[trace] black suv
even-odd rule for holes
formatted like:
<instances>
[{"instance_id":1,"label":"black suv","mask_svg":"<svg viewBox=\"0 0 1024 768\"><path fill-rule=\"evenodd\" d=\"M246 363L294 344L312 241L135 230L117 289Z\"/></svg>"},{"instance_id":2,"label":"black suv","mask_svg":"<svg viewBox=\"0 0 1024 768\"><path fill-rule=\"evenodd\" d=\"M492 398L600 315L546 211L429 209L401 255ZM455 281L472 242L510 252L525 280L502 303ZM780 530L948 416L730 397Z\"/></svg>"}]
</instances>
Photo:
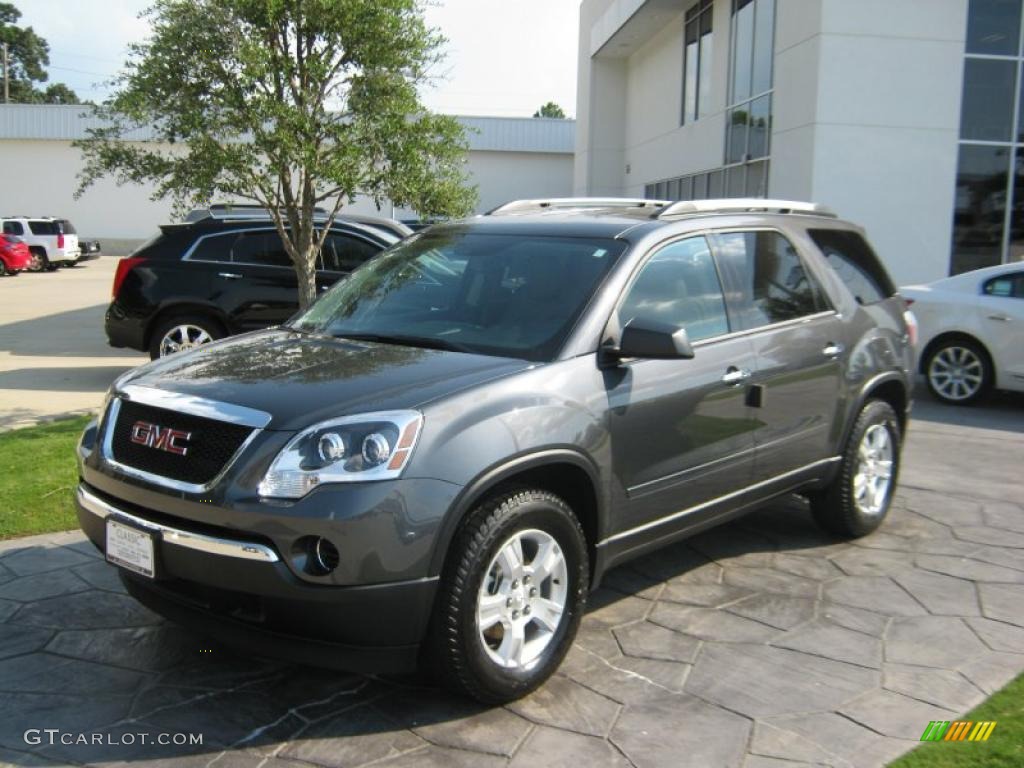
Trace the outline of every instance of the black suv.
<instances>
[{"instance_id":1,"label":"black suv","mask_svg":"<svg viewBox=\"0 0 1024 768\"><path fill-rule=\"evenodd\" d=\"M266 210L244 206L216 205L192 211L183 223L162 225L161 233L118 263L113 283L112 301L106 313L105 328L110 345L148 351L152 360L227 336L283 323L298 310L298 277ZM383 218L347 215L336 218L320 255L317 272L318 288L322 291L413 231L399 222Z\"/></svg>"},{"instance_id":2,"label":"black suv","mask_svg":"<svg viewBox=\"0 0 1024 768\"><path fill-rule=\"evenodd\" d=\"M770 200L675 202L584 200L515 202L482 217L431 227L372 260L283 327L241 336L142 366L114 383L101 416L82 436L77 506L81 528L119 569L129 593L159 613L260 653L364 670L411 669L422 656L444 681L485 702L506 701L534 689L555 670L573 640L589 591L616 564L735 516L780 494L806 493L817 522L838 536L862 536L878 527L891 505L910 400L913 322L860 230L817 206Z\"/></svg>"}]
</instances>

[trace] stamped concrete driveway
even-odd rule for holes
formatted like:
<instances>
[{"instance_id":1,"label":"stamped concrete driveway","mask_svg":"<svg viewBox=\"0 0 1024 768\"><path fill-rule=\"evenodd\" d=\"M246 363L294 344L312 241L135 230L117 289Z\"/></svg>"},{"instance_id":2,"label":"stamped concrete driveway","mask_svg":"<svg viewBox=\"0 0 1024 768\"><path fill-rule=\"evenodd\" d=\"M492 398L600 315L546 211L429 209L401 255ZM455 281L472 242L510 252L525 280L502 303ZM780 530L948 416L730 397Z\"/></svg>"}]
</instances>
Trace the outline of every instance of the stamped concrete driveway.
<instances>
[{"instance_id":1,"label":"stamped concrete driveway","mask_svg":"<svg viewBox=\"0 0 1024 768\"><path fill-rule=\"evenodd\" d=\"M504 708L483 709L407 679L374 679L254 661L161 621L126 597L112 571L76 533L2 543L0 550L0 760L19 765L153 761L163 765L359 766L669 766L769 768L800 765L879 766L913 746L930 719L953 720L1024 670L1024 508L1019 459L1024 451L1024 403L1016 399L980 409L954 410L919 402L907 450L901 491L890 519L878 533L854 543L837 543L817 532L799 500L788 500L613 572L593 600L577 641L560 673L536 694ZM202 746L156 745L160 734L202 733ZM26 729L60 729L51 746L46 733L26 744ZM105 743L60 745L82 732Z\"/></svg>"}]
</instances>

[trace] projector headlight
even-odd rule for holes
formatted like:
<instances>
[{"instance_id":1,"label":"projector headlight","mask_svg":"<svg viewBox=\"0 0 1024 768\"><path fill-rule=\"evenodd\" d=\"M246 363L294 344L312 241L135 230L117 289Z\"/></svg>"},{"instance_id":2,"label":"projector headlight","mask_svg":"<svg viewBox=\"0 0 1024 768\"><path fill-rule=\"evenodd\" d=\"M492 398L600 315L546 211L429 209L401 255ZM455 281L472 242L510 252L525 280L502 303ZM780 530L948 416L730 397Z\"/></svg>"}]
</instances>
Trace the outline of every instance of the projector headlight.
<instances>
[{"instance_id":1,"label":"projector headlight","mask_svg":"<svg viewBox=\"0 0 1024 768\"><path fill-rule=\"evenodd\" d=\"M422 425L422 415L416 411L393 411L353 415L321 423L303 431L290 441L274 460L259 486L259 495L269 498L296 499L304 496L318 486L326 483L361 482L398 478L412 454Z\"/></svg>"}]
</instances>

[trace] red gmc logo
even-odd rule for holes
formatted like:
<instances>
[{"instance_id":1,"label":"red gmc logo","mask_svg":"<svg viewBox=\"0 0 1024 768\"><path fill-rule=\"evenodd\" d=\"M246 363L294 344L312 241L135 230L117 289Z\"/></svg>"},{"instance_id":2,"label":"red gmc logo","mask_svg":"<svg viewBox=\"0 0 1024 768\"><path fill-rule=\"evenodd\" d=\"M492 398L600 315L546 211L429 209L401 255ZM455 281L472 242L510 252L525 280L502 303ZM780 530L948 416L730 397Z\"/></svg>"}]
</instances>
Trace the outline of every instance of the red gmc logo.
<instances>
[{"instance_id":1,"label":"red gmc logo","mask_svg":"<svg viewBox=\"0 0 1024 768\"><path fill-rule=\"evenodd\" d=\"M164 427L143 421L137 421L132 425L130 442L181 456L187 455L188 449L188 442L191 438L191 432Z\"/></svg>"}]
</instances>

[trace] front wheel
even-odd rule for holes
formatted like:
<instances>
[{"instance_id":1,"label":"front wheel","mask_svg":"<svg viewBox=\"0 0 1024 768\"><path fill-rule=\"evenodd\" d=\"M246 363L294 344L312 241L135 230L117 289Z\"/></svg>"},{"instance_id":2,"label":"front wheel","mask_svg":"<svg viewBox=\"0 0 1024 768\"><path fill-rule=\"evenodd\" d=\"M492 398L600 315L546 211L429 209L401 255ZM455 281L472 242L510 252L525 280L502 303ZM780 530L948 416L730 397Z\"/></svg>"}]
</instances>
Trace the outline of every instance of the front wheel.
<instances>
[{"instance_id":1,"label":"front wheel","mask_svg":"<svg viewBox=\"0 0 1024 768\"><path fill-rule=\"evenodd\" d=\"M456 537L439 588L438 603L427 644L428 659L433 671L447 686L487 704L501 704L520 697L540 686L557 668L572 643L585 606L589 570L584 533L574 513L561 498L544 490L530 489L497 494L472 512Z\"/></svg>"},{"instance_id":2,"label":"front wheel","mask_svg":"<svg viewBox=\"0 0 1024 768\"><path fill-rule=\"evenodd\" d=\"M901 446L901 429L896 413L888 403L880 400L870 400L861 410L849 435L841 460L839 470L829 486L808 496L812 513L817 523L827 531L845 538L856 538L874 531L884 520L890 507L898 475Z\"/></svg>"},{"instance_id":3,"label":"front wheel","mask_svg":"<svg viewBox=\"0 0 1024 768\"><path fill-rule=\"evenodd\" d=\"M964 405L975 402L991 387L992 375L987 356L977 344L967 339L951 339L940 344L930 353L925 366L929 390L939 400L947 404Z\"/></svg>"}]
</instances>

